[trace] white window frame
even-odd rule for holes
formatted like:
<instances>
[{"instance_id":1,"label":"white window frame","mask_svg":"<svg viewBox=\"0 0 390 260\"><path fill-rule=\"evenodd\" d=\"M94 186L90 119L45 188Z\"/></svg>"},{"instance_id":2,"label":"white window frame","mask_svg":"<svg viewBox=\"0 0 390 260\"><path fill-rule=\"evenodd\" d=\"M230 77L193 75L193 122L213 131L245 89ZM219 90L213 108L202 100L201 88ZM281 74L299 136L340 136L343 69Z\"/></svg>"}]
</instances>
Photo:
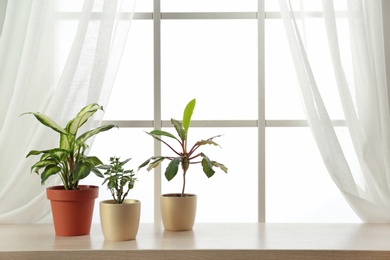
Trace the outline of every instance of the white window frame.
<instances>
[{"instance_id":1,"label":"white window frame","mask_svg":"<svg viewBox=\"0 0 390 260\"><path fill-rule=\"evenodd\" d=\"M266 120L265 113L265 19L281 19L281 12L265 12L264 6L264 0L258 0L258 5L257 12L162 12L160 0L153 0L153 12L136 12L133 17L134 20L140 19L153 20L154 52L154 111L153 120L123 120L119 121L111 120L106 120L101 123L106 124L115 124L123 128L131 128L138 127L159 129L170 126L170 122L161 118L161 24L162 20L171 19L179 20L186 19L256 19L258 27L257 31L258 43L258 66L257 70L258 78L258 115L257 120L203 120L193 121L191 126L196 127L237 127L250 128L257 127L258 131L258 212L257 219L258 223L266 223L266 176L265 167L266 127L308 127L307 120ZM161 222L159 199L162 190L161 167L156 167L154 177L154 222L157 223ZM154 153L157 155L161 154L161 143L155 140L154 145ZM322 17L322 12L305 12L305 15L312 17ZM345 126L344 120L336 120L332 122L337 126ZM344 16L344 12L336 12L337 15ZM299 16L300 12L295 15Z\"/></svg>"},{"instance_id":2,"label":"white window frame","mask_svg":"<svg viewBox=\"0 0 390 260\"><path fill-rule=\"evenodd\" d=\"M265 129L266 125L265 116L265 102L264 98L265 92L264 47L264 27L265 21L264 0L258 0L258 12L206 12L185 13L177 12L161 12L160 0L154 0L153 5L153 13L144 12L140 13L134 13L133 19L147 19L153 20L154 52L154 115L153 121L136 121L132 120L118 121L112 121L108 120L101 122L104 124L115 124L122 128L141 127L152 127L155 129L159 129L170 126L170 122L161 118L161 21L165 19L256 19L258 23L258 99L258 120L192 120L191 127L258 127L258 149L259 153L258 168L258 223L265 223ZM159 200L162 188L161 175L161 167L156 167L154 178L154 222L158 224L161 220ZM154 141L154 152L156 155L161 154L161 142ZM283 125L281 120L279 126Z\"/></svg>"},{"instance_id":3,"label":"white window frame","mask_svg":"<svg viewBox=\"0 0 390 260\"><path fill-rule=\"evenodd\" d=\"M154 56L154 103L153 120L126 120L116 121L106 120L101 123L106 124L113 123L122 128L152 128L159 129L170 126L170 122L161 119L161 24L162 20L173 19L177 20L190 19L248 19L257 20L258 60L258 66L257 70L258 78L258 115L257 120L201 120L192 122L192 127L230 127L257 128L258 133L258 214L257 219L259 223L266 223L266 176L265 167L266 127L308 127L306 120L266 120L265 113L265 25L266 19L281 19L281 12L265 12L264 4L265 0L257 0L258 4L257 12L161 12L160 0L153 0L153 12L136 12L132 18L136 20L152 20L154 40L153 46ZM390 13L390 2L386 0L382 0L383 8L384 29L387 73L388 82L390 82L390 17L386 14ZM161 219L159 207L159 198L162 188L161 168L158 167L154 176L154 219L155 223L159 223ZM63 12L60 19L73 19L77 18L78 12ZM156 141L154 144L154 154L161 154L161 143ZM311 17L322 17L322 12L305 12L305 15ZM336 126L345 126L345 120L336 120L332 122ZM346 16L345 12L335 12L339 16ZM128 17L130 13L123 13L123 18ZM301 13L295 13L298 18ZM390 100L390 86L388 93ZM97 18L99 13L94 13Z\"/></svg>"}]
</instances>

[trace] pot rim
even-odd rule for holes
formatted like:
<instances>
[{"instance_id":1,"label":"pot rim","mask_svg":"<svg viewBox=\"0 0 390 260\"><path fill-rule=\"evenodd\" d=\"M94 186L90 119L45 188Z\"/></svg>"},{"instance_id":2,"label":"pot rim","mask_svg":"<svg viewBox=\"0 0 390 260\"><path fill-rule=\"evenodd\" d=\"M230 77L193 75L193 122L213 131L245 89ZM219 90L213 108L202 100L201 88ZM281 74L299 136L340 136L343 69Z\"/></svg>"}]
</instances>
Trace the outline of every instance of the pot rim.
<instances>
[{"instance_id":1,"label":"pot rim","mask_svg":"<svg viewBox=\"0 0 390 260\"><path fill-rule=\"evenodd\" d=\"M61 185L57 186L51 186L46 188L46 194L48 199L52 201L54 200L61 201L68 201L91 200L95 200L99 195L99 188L98 186L90 185L79 185L80 190L66 190L65 191L64 186Z\"/></svg>"},{"instance_id":2,"label":"pot rim","mask_svg":"<svg viewBox=\"0 0 390 260\"><path fill-rule=\"evenodd\" d=\"M115 201L116 200L110 199L106 200L103 200L99 202L101 204L116 205L120 206L121 205L140 204L141 202L140 200L136 199L126 199L125 198L124 203L120 204L116 204ZM126 203L126 202L130 202L131 203Z\"/></svg>"},{"instance_id":3,"label":"pot rim","mask_svg":"<svg viewBox=\"0 0 390 260\"><path fill-rule=\"evenodd\" d=\"M52 186L46 187L46 190L50 190L67 191L78 191L83 190L94 189L99 188L99 186L93 185L79 185L77 186L81 189L77 190L66 190L64 189L64 185L54 185L56 186Z\"/></svg>"},{"instance_id":4,"label":"pot rim","mask_svg":"<svg viewBox=\"0 0 390 260\"><path fill-rule=\"evenodd\" d=\"M188 193L184 193L184 196L183 197L179 196L182 194L180 193L164 193L166 194L161 194L160 197L169 198L182 198L197 197L197 195L196 194Z\"/></svg>"}]
</instances>

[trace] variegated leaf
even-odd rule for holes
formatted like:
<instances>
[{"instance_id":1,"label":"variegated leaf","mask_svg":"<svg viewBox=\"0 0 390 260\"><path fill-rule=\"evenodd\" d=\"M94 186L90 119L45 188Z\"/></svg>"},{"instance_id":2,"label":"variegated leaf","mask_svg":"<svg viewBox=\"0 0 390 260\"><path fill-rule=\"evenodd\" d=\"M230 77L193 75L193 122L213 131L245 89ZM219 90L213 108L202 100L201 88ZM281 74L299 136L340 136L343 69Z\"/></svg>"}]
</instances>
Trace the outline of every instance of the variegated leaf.
<instances>
[{"instance_id":1,"label":"variegated leaf","mask_svg":"<svg viewBox=\"0 0 390 260\"><path fill-rule=\"evenodd\" d=\"M38 173L38 171L42 168L46 167L50 165L57 165L56 161L52 159L49 159L45 160L41 160L36 163L31 167L31 171L33 171L35 168L35 172Z\"/></svg>"},{"instance_id":2,"label":"variegated leaf","mask_svg":"<svg viewBox=\"0 0 390 260\"><path fill-rule=\"evenodd\" d=\"M166 157L157 157L159 158L150 163L147 169L147 171L151 171L150 170L157 167L165 158Z\"/></svg>"},{"instance_id":3,"label":"variegated leaf","mask_svg":"<svg viewBox=\"0 0 390 260\"><path fill-rule=\"evenodd\" d=\"M45 169L41 174L41 184L43 185L45 182L49 177L58 173L61 171L61 168L55 165L50 165L45 168Z\"/></svg>"},{"instance_id":4,"label":"variegated leaf","mask_svg":"<svg viewBox=\"0 0 390 260\"><path fill-rule=\"evenodd\" d=\"M88 139L93 136L101 132L107 131L108 130L114 127L118 127L115 125L112 124L108 125L103 125L101 126L86 132L77 138L76 143L79 147L79 145L85 143L87 139Z\"/></svg>"},{"instance_id":5,"label":"variegated leaf","mask_svg":"<svg viewBox=\"0 0 390 260\"><path fill-rule=\"evenodd\" d=\"M138 171L143 167L149 164L150 160L154 157L152 157L148 159L144 162L138 167Z\"/></svg>"},{"instance_id":6,"label":"variegated leaf","mask_svg":"<svg viewBox=\"0 0 390 260\"><path fill-rule=\"evenodd\" d=\"M87 105L86 107L82 108L75 118L69 121L66 127L66 129L71 135L75 136L77 132L77 131L81 126L85 124L90 117L94 115L97 110L103 110L103 107L98 105L99 104L94 103L94 104Z\"/></svg>"},{"instance_id":7,"label":"variegated leaf","mask_svg":"<svg viewBox=\"0 0 390 260\"><path fill-rule=\"evenodd\" d=\"M73 184L86 177L87 177L92 170L93 166L89 161L81 161L83 162L78 162L75 166L73 173L73 180L72 182Z\"/></svg>"},{"instance_id":8,"label":"variegated leaf","mask_svg":"<svg viewBox=\"0 0 390 260\"><path fill-rule=\"evenodd\" d=\"M33 114L37 119L40 122L44 125L51 128L58 133L67 134L67 133L65 130L49 117L45 115L38 112L28 112L21 115L28 114Z\"/></svg>"},{"instance_id":9,"label":"variegated leaf","mask_svg":"<svg viewBox=\"0 0 390 260\"><path fill-rule=\"evenodd\" d=\"M228 168L224 165L215 161L212 161L213 166L218 167L223 171L226 173L228 173Z\"/></svg>"}]
</instances>

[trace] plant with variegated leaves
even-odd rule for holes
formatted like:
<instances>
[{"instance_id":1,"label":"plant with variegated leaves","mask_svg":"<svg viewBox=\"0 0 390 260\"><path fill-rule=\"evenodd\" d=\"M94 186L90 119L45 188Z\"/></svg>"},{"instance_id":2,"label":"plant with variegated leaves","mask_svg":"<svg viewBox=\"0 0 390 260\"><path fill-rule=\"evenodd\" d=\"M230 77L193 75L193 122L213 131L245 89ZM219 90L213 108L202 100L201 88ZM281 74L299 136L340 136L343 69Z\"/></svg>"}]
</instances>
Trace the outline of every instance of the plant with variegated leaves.
<instances>
[{"instance_id":1,"label":"plant with variegated leaves","mask_svg":"<svg viewBox=\"0 0 390 260\"><path fill-rule=\"evenodd\" d=\"M103 163L95 156L86 156L85 153L88 148L86 141L93 136L101 132L104 132L116 126L114 125L103 125L94 129L85 132L77 137L78 129L86 123L88 119L92 116L99 110L103 110L103 107L95 103L83 107L78 114L68 122L65 128L63 128L47 116L38 112L28 112L23 114L33 114L39 122L52 129L60 134L60 140L59 147L42 151L32 150L28 153L26 157L33 155L41 155L40 160L31 167L31 170L40 175L42 185L51 176L59 174L65 190L74 190L78 189L78 182L83 179L93 172L100 177L103 177L95 167Z\"/></svg>"},{"instance_id":2,"label":"plant with variegated leaves","mask_svg":"<svg viewBox=\"0 0 390 260\"><path fill-rule=\"evenodd\" d=\"M178 137L168 132L158 130L154 130L150 132L145 132L155 139L161 142L171 149L176 154L173 156L154 156L150 158L138 167L138 170L148 164L147 170L149 171L157 166L166 159L170 161L165 171L165 176L168 181L172 180L177 174L179 166L180 164L183 171L183 183L181 195L183 197L185 192L186 178L186 174L191 164L196 164L201 163L203 170L207 177L212 177L215 172L213 168L214 166L219 168L227 174L228 168L222 164L212 160L203 153L197 151L200 146L205 145L211 145L220 146L212 140L222 135L218 135L204 140L198 141L188 150L188 132L191 121L191 119L196 103L196 99L192 99L186 106L184 110L182 122L171 118L171 122L175 129L178 135ZM180 145L180 149L174 149L172 146L162 139L163 136L171 138L177 141Z\"/></svg>"}]
</instances>

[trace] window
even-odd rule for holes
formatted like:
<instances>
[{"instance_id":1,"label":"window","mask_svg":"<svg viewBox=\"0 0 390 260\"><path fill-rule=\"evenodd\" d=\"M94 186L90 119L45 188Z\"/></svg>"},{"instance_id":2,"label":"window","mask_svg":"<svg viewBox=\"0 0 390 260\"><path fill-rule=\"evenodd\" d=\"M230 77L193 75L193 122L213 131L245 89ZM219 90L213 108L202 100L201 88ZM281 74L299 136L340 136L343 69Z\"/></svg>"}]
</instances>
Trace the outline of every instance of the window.
<instances>
[{"instance_id":1,"label":"window","mask_svg":"<svg viewBox=\"0 0 390 260\"><path fill-rule=\"evenodd\" d=\"M226 175L217 169L216 175L209 179L195 166L189 169L186 191L198 194L197 222L361 222L343 198L329 176L306 124L300 102L296 78L276 1L266 0L185 0L138 0L128 42L114 90L107 106L104 121L116 122L120 127L117 133L107 132L97 137L91 151L103 160L115 155L133 158L129 166L135 169L154 152L153 140L143 131L150 131L155 126L161 126L163 130L172 131L168 124L171 117L181 120L183 108L191 98L198 98L193 118L194 122L189 139L207 138L219 134L224 134L217 141L223 149L211 148L207 155L227 165L230 172ZM160 193L181 191L181 175L168 183L161 174L141 170L138 174L139 180L128 197L140 199L142 204L141 222L152 222L158 219L159 213L155 200ZM305 11L314 15L305 21L305 29L309 34L321 27L317 17L319 1L293 1L294 6L300 8L300 3L312 3ZM342 120L341 108L336 105L331 118ZM99 200L107 199L111 196L102 186ZM316 47L315 36L306 40L310 46ZM100 185L101 181L91 176L87 181ZM314 55L322 53L312 48ZM340 127L340 136L345 128ZM96 213L94 222L99 221ZM331 97L328 102L335 102Z\"/></svg>"}]
</instances>

